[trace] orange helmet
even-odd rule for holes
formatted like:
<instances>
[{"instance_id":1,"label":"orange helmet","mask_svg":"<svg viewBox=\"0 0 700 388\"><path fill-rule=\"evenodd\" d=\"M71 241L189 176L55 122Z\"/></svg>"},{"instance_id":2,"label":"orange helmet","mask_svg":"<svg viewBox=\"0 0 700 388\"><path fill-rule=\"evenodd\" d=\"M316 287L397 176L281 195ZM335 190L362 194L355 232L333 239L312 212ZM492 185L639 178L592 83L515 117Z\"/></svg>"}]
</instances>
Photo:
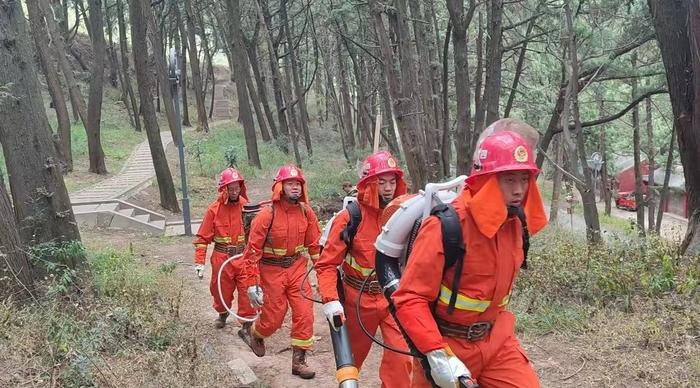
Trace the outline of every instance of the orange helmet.
<instances>
[{"instance_id":1,"label":"orange helmet","mask_svg":"<svg viewBox=\"0 0 700 388\"><path fill-rule=\"evenodd\" d=\"M306 184L302 170L293 164L289 164L283 166L278 169L274 182L282 182L293 179L299 180L302 184Z\"/></svg>"},{"instance_id":2,"label":"orange helmet","mask_svg":"<svg viewBox=\"0 0 700 388\"><path fill-rule=\"evenodd\" d=\"M471 173L467 179L467 183L472 183L477 177L498 172L511 171L529 171L536 175L539 171L537 167L532 149L530 145L522 136L517 133L512 131L505 130L503 131L495 132L484 138L475 153L474 162Z\"/></svg>"},{"instance_id":3,"label":"orange helmet","mask_svg":"<svg viewBox=\"0 0 700 388\"><path fill-rule=\"evenodd\" d=\"M221 192L225 190L227 186L232 183L239 182L241 189L239 195L247 199L247 194L244 177L235 169L231 167L224 169L219 175L218 186L218 191Z\"/></svg>"},{"instance_id":4,"label":"orange helmet","mask_svg":"<svg viewBox=\"0 0 700 388\"><path fill-rule=\"evenodd\" d=\"M272 187L272 200L277 201L281 199L283 194L282 183L289 180L298 180L302 186L302 194L299 201L308 203L308 190L306 186L305 178L301 169L293 164L288 164L279 168L275 177Z\"/></svg>"},{"instance_id":5,"label":"orange helmet","mask_svg":"<svg viewBox=\"0 0 700 388\"><path fill-rule=\"evenodd\" d=\"M399 168L395 158L387 151L382 150L368 156L363 163L362 171L362 175L358 184L358 187L366 183L370 179L379 175L387 173L395 173L399 179L403 179L404 172Z\"/></svg>"}]
</instances>

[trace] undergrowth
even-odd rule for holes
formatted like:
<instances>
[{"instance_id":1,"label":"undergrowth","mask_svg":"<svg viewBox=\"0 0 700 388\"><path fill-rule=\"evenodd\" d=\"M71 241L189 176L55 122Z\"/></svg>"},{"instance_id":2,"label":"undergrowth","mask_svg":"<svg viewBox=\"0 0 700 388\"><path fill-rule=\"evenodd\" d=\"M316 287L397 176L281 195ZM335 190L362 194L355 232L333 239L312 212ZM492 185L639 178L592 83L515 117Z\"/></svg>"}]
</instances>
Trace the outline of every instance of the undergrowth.
<instances>
[{"instance_id":1,"label":"undergrowth","mask_svg":"<svg viewBox=\"0 0 700 388\"><path fill-rule=\"evenodd\" d=\"M201 362L197 337L191 328L179 318L182 299L182 281L175 276L173 266L146 267L139 263L134 255L109 250L87 253L89 269L80 273L66 270L61 261L86 254L79 244L68 244L64 246L44 246L33 252L34 262L54 263L47 266L47 275L37 291L36 302L22 306L13 305L8 301L0 302L0 386L20 386L25 385L81 387L100 386L179 386L209 385L218 372L209 370L209 366Z\"/></svg>"}]
</instances>

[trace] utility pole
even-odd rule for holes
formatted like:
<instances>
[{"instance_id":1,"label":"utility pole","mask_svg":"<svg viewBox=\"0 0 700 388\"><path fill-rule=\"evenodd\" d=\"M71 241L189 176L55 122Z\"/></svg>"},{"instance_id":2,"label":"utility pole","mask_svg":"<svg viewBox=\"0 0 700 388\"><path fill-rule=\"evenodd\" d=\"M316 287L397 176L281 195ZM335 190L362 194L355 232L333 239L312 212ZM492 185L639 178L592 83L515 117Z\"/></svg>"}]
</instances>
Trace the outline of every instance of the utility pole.
<instances>
[{"instance_id":1,"label":"utility pole","mask_svg":"<svg viewBox=\"0 0 700 388\"><path fill-rule=\"evenodd\" d=\"M182 192L182 202L184 226L185 235L190 236L192 235L191 221L189 203L187 182L185 166L184 143L184 139L180 115L179 88L179 81L180 71L177 60L177 53L175 48L171 48L169 59L169 78L171 85L171 92L175 109L177 126L179 134L180 141L178 145L178 150L180 169Z\"/></svg>"}]
</instances>

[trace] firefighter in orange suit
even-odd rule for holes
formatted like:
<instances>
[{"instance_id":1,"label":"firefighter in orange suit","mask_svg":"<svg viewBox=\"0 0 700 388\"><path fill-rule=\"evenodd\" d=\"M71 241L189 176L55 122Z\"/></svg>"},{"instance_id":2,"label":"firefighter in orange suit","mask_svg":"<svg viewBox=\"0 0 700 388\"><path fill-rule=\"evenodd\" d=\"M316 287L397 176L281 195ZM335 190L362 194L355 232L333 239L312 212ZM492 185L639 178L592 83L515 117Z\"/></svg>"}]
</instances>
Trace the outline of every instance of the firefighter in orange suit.
<instances>
[{"instance_id":1,"label":"firefighter in orange suit","mask_svg":"<svg viewBox=\"0 0 700 388\"><path fill-rule=\"evenodd\" d=\"M223 328L229 314L225 306L231 308L234 290L238 290L238 306L237 314L244 317L255 316L255 311L251 306L242 279L243 260L239 259L230 262L224 267L221 277L221 288L222 300L219 293L218 276L222 263L231 256L242 253L245 243L242 215L242 209L247 200L246 188L243 176L236 170L232 168L227 168L219 175L218 189L219 193L218 197L208 208L194 240L195 250L195 269L198 276L202 279L208 244L214 243L214 250L211 257L212 274L210 282L210 291L214 301L212 305L219 315L215 322L215 328Z\"/></svg>"},{"instance_id":2,"label":"firefighter in orange suit","mask_svg":"<svg viewBox=\"0 0 700 388\"><path fill-rule=\"evenodd\" d=\"M523 228L520 218L524 215L529 232L533 234L542 229L547 223L541 197L535 182L538 171L530 144L518 133L508 130L497 131L500 124L496 122L492 133L477 145L472 173L464 190L452 203L460 221L466 253L463 257L461 276L455 278L455 265L443 272L445 260L443 249L441 222L435 216L425 220L414 243L399 289L392 296L399 322L419 351L425 355L430 366L430 375L439 387L455 387L460 376L470 376L477 379L481 388L533 388L539 386L537 376L514 333L515 317L507 308L515 279L524 260L523 242ZM413 376L412 387L429 387L425 373L415 372ZM453 312L447 307L454 291L458 293ZM414 368L422 368L414 360ZM450 288L459 283L458 289Z\"/></svg>"},{"instance_id":3,"label":"firefighter in orange suit","mask_svg":"<svg viewBox=\"0 0 700 388\"><path fill-rule=\"evenodd\" d=\"M343 231L350 220L350 215L347 209L340 212L333 221L327 242L319 260L315 266L325 315L332 325L334 315L340 315L346 322L355 363L357 367L361 367L373 343L361 330L357 320L356 312L358 295L363 284L366 281L360 308L360 314L364 325L369 332L373 334L380 328L383 340L387 345L407 351L408 349L396 323L388 311L388 304L373 272L375 265L375 252L374 243L380 232L382 210L393 198L406 193L406 184L403 179L403 173L390 153L383 151L368 156L363 165L363 175L357 185L357 196L361 217L354 240L348 243L343 238ZM383 387L405 387L409 385L411 368L411 357L388 350L384 350L379 371L379 375ZM340 302L336 285L337 284L337 266L341 266L343 275L344 303Z\"/></svg>"},{"instance_id":4,"label":"firefighter in orange suit","mask_svg":"<svg viewBox=\"0 0 700 388\"><path fill-rule=\"evenodd\" d=\"M257 356L262 357L265 353L264 338L268 337L281 327L289 305L292 311L291 344L293 350L292 365L292 373L306 379L314 378L315 372L306 364L306 352L312 347L314 318L312 302L302 296L302 292L307 295L311 295L310 285L305 281L302 291L302 281L306 274L308 255L314 261L318 260L320 249L319 243L320 229L316 215L308 204L308 193L302 170L293 165L285 165L278 170L272 189L272 205L262 209L252 222L249 235L249 241L244 254L248 294L254 307L262 307L261 316L254 326L242 329L239 334Z\"/></svg>"}]
</instances>

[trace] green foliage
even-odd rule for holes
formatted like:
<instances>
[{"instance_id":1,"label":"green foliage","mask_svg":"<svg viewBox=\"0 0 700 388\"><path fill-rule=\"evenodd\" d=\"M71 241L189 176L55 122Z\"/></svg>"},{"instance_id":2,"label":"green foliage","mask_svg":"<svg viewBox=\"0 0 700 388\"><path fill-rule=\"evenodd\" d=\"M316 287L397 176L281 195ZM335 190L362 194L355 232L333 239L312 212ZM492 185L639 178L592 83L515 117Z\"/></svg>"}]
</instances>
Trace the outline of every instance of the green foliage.
<instances>
[{"instance_id":1,"label":"green foliage","mask_svg":"<svg viewBox=\"0 0 700 388\"><path fill-rule=\"evenodd\" d=\"M174 274L175 264L163 264L159 269L144 267L133 255L106 250L89 256L91 279L80 285L82 291L58 295L49 293L35 304L21 307L0 302L0 349L14 349L0 354L0 365L13 361L12 357L24 357L18 361L25 366L13 375L0 377L0 386L16 386L27 379L48 381L54 379L57 386L73 386L130 385L117 377L117 373L127 377L140 368L146 374L158 364L135 366L146 355L152 353L155 359L179 359L179 366L167 366L152 375L164 374L164 381L184 380L178 369L190 370L197 362L196 349L187 342L192 335L188 326L178 319L182 295L181 282ZM57 251L69 252L70 248L41 247L36 256L57 257ZM123 370L110 359L134 360L123 366Z\"/></svg>"},{"instance_id":2,"label":"green foliage","mask_svg":"<svg viewBox=\"0 0 700 388\"><path fill-rule=\"evenodd\" d=\"M557 330L579 330L587 319L586 312L607 308L631 311L634 300L653 300L673 295L682 299L691 299L697 295L700 270L696 260L681 257L678 253L678 247L664 240L651 236L646 239L628 238L608 241L606 246L588 249L584 239L565 230L550 227L533 239L529 260L530 269L521 273L513 300L513 308L523 320L519 327L541 333Z\"/></svg>"}]
</instances>

